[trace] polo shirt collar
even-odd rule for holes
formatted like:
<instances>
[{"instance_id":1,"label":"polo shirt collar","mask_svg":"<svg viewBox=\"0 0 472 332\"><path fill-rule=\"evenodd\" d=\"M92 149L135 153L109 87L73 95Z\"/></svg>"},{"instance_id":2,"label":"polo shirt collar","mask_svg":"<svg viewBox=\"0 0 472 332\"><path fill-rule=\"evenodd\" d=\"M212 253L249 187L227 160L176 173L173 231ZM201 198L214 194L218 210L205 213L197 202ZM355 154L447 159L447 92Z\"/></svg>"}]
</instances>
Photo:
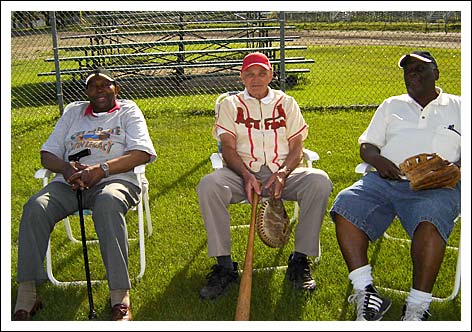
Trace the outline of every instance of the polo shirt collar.
<instances>
[{"instance_id":1,"label":"polo shirt collar","mask_svg":"<svg viewBox=\"0 0 472 332\"><path fill-rule=\"evenodd\" d=\"M85 116L89 115L92 116L97 117L97 115L93 112L91 103L89 104L86 109L84 115ZM107 113L111 113L119 109L121 107L117 104L119 103L115 100L115 104L114 105L111 109L107 111Z\"/></svg>"},{"instance_id":2,"label":"polo shirt collar","mask_svg":"<svg viewBox=\"0 0 472 332\"><path fill-rule=\"evenodd\" d=\"M438 96L433 100L429 103L435 103L439 105L447 105L449 101L449 99L444 96L443 91L440 87L435 87L435 89L438 94ZM409 94L406 94L409 99L410 102L417 103Z\"/></svg>"}]
</instances>

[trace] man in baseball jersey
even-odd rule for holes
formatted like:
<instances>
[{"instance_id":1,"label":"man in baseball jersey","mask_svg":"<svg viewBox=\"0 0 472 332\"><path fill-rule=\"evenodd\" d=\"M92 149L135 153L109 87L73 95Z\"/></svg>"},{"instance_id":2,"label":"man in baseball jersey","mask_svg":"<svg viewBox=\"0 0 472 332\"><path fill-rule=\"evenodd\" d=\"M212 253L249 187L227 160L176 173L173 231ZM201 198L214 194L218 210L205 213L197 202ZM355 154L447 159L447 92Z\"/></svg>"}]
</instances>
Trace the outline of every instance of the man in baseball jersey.
<instances>
[{"instance_id":1,"label":"man in baseball jersey","mask_svg":"<svg viewBox=\"0 0 472 332\"><path fill-rule=\"evenodd\" d=\"M55 179L30 198L24 207L19 229L18 242L18 268L17 272L18 294L14 312L13 320L29 320L43 306L36 292L36 284L48 279L43 264L50 235L54 228L55 224L78 209L76 190L82 190L83 208L93 209L93 220L100 244L101 254L105 265L110 293L112 312L111 319L119 321L132 319L129 296L130 282L128 271L128 242L125 217L128 210L139 202L140 188L137 177L133 170L135 166L155 161L156 155L143 114L134 101L118 99L119 86L109 71L100 68L90 72L85 81L85 93L90 101L77 101L66 106L52 133L41 149L41 162L43 167L56 173ZM67 157L86 148L90 148L91 154L82 158L79 162L69 162Z\"/></svg>"},{"instance_id":2,"label":"man in baseball jersey","mask_svg":"<svg viewBox=\"0 0 472 332\"><path fill-rule=\"evenodd\" d=\"M288 259L287 277L292 281L295 288L311 291L315 290L315 282L311 276L309 256L319 256L319 235L329 196L332 189L332 184L327 174L320 169L301 167L303 142L308 134L308 126L304 119L296 101L282 91L271 89L269 85L273 76L272 66L266 55L256 52L247 55L243 61L240 77L245 87L244 91L226 98L221 104L213 130L213 136L221 144L224 167L204 176L197 187L200 210L207 231L208 243L208 256L217 258L217 264L213 265L207 277L207 284L200 290L200 296L205 299L215 299L224 293L238 278L237 262L233 262L231 256L230 219L227 205L247 199L251 204L254 191L261 196L273 195L284 200L298 201L300 208L299 220L295 233L295 249Z\"/></svg>"}]
</instances>

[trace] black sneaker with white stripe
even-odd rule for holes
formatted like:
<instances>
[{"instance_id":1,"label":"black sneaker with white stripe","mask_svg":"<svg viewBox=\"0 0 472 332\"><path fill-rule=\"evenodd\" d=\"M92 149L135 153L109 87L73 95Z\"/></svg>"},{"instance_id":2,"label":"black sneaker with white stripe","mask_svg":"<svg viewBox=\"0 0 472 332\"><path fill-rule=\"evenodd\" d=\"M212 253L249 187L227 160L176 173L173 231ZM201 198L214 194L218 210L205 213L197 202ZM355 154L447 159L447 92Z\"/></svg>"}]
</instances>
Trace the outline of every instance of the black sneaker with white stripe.
<instances>
[{"instance_id":1,"label":"black sneaker with white stripe","mask_svg":"<svg viewBox=\"0 0 472 332\"><path fill-rule=\"evenodd\" d=\"M372 284L367 286L364 290L355 290L355 293L349 296L348 301L356 304L357 321L377 321L381 320L383 316L391 306L391 302L389 298L385 297L381 297L375 288Z\"/></svg>"}]
</instances>

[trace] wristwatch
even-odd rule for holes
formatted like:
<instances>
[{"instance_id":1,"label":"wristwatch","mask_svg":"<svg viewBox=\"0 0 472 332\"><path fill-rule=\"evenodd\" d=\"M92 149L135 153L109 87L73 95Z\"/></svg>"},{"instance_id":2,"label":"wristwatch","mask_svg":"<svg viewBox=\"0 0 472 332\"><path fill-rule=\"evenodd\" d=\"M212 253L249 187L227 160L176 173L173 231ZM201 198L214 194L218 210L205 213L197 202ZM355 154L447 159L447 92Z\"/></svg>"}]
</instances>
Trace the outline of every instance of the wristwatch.
<instances>
[{"instance_id":1,"label":"wristwatch","mask_svg":"<svg viewBox=\"0 0 472 332\"><path fill-rule=\"evenodd\" d=\"M277 172L284 173L285 173L286 176L294 170L289 168L285 165L281 167L280 167Z\"/></svg>"},{"instance_id":2,"label":"wristwatch","mask_svg":"<svg viewBox=\"0 0 472 332\"><path fill-rule=\"evenodd\" d=\"M105 162L100 164L100 168L104 171L105 175L105 178L109 176L110 175L109 172L109 167L108 163Z\"/></svg>"}]
</instances>

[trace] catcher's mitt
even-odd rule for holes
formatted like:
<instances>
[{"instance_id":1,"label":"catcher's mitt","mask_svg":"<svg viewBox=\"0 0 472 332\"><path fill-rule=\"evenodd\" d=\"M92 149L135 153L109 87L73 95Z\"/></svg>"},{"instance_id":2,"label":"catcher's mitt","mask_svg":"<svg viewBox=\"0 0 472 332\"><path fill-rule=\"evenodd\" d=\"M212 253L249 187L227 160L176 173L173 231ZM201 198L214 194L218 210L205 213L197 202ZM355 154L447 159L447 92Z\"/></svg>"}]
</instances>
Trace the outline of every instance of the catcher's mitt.
<instances>
[{"instance_id":1,"label":"catcher's mitt","mask_svg":"<svg viewBox=\"0 0 472 332\"><path fill-rule=\"evenodd\" d=\"M258 211L256 221L256 230L261 240L270 247L276 248L280 248L287 244L289 240L291 228L290 227L290 220L281 199L270 198L262 203Z\"/></svg>"},{"instance_id":2,"label":"catcher's mitt","mask_svg":"<svg viewBox=\"0 0 472 332\"><path fill-rule=\"evenodd\" d=\"M421 190L426 189L454 187L460 178L460 170L456 165L445 160L440 156L435 153L430 154L422 153L408 158L402 163L399 166L410 182L410 188L414 190Z\"/></svg>"}]
</instances>

